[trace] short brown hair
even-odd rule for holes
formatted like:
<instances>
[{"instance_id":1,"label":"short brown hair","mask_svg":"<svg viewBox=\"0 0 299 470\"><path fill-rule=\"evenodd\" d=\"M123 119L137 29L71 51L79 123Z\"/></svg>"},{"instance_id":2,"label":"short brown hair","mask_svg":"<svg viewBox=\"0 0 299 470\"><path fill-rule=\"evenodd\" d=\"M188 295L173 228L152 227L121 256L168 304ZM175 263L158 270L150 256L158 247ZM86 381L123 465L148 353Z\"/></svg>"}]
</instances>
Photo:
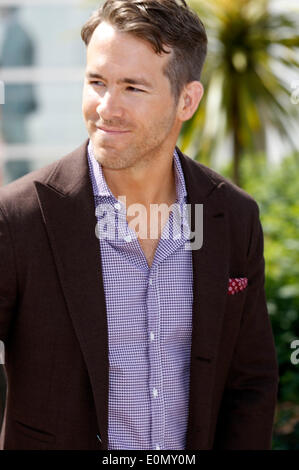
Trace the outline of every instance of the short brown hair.
<instances>
[{"instance_id":1,"label":"short brown hair","mask_svg":"<svg viewBox=\"0 0 299 470\"><path fill-rule=\"evenodd\" d=\"M101 22L105 21L116 27L120 31L129 33L150 43L156 53L168 52L163 46L172 48L173 54L164 71L165 75L169 78L173 95L177 101L184 85L194 80L199 80L207 51L207 38L204 26L198 16L189 8L184 0L107 0L99 9L95 11L82 28L81 37L87 46L95 29Z\"/></svg>"}]
</instances>

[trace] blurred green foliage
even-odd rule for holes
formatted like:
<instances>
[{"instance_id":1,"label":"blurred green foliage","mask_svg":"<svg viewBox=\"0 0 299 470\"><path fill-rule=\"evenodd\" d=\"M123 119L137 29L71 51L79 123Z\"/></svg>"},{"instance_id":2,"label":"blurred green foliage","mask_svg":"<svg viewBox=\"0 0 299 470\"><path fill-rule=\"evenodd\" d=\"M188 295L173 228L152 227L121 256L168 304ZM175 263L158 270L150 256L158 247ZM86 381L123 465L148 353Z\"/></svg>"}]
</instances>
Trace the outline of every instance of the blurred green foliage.
<instances>
[{"instance_id":1,"label":"blurred green foliage","mask_svg":"<svg viewBox=\"0 0 299 470\"><path fill-rule=\"evenodd\" d=\"M204 86L205 92L199 107L193 118L184 124L180 139L180 148L189 155L210 166L214 164L213 157L223 148L223 144L229 142L232 148L231 156L234 160L231 169L231 176L236 184L243 187L241 165L246 153L267 152L266 137L269 127L278 136L285 138L291 144L294 151L298 149L293 126L298 120L298 107L291 104L291 77L299 75L298 49L299 45L299 16L287 3L281 11L274 10L271 0L188 0L188 4L198 13L205 26L208 38L208 52L201 79Z\"/></svg>"},{"instance_id":2,"label":"blurred green foliage","mask_svg":"<svg viewBox=\"0 0 299 470\"><path fill-rule=\"evenodd\" d=\"M285 158L279 166L268 165L264 156L260 154L244 158L242 164L242 176L245 190L254 197L259 206L264 235L264 253L266 265L266 280L265 285L269 312L274 335L280 371L280 381L273 444L273 449L299 449L299 366L291 363L290 357L294 350L289 346L294 339L299 339L299 192L299 165L295 155ZM230 168L225 168L221 173L228 177L231 173Z\"/></svg>"}]
</instances>

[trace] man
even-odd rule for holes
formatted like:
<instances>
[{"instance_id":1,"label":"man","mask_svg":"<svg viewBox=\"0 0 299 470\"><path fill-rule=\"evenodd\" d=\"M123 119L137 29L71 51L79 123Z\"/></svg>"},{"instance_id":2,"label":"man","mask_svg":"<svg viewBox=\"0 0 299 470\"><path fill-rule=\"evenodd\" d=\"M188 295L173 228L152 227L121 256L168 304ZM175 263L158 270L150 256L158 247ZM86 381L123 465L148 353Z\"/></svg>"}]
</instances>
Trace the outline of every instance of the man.
<instances>
[{"instance_id":1,"label":"man","mask_svg":"<svg viewBox=\"0 0 299 470\"><path fill-rule=\"evenodd\" d=\"M194 115L203 94L200 75L206 52L206 35L203 25L185 4L169 0L108 0L90 19L82 29L82 37L87 46L87 63L83 97L83 114L90 139L74 152L45 168L24 177L2 189L0 195L1 218L0 233L0 339L4 340L8 386L5 424L2 430L3 448L9 449L270 449L278 380L277 363L264 292L263 236L256 203L250 196L213 171L182 154L175 146L182 124ZM191 220L176 217L175 209L159 224L150 217L155 204L176 208L191 207ZM196 236L163 236L169 228L179 229L187 224ZM196 238L200 237L197 221L200 204L203 208L203 244L196 248ZM138 231L133 216L137 207L140 213ZM151 231L159 233L157 237L150 237Z\"/></svg>"}]
</instances>

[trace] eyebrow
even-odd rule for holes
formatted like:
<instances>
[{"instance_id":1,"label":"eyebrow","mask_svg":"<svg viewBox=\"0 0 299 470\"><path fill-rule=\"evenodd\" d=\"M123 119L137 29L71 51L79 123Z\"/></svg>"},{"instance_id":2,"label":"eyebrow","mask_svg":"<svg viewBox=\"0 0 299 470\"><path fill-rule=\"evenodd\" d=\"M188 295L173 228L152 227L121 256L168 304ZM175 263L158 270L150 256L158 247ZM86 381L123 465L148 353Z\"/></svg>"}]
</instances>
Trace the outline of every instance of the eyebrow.
<instances>
[{"instance_id":1,"label":"eyebrow","mask_svg":"<svg viewBox=\"0 0 299 470\"><path fill-rule=\"evenodd\" d=\"M153 88L151 84L145 79L140 77L136 78L131 78L125 77L117 81L117 83L127 83L131 85L135 85L144 86L151 89ZM97 73L91 72L87 72L85 76L89 79L97 79L104 80L103 76Z\"/></svg>"}]
</instances>

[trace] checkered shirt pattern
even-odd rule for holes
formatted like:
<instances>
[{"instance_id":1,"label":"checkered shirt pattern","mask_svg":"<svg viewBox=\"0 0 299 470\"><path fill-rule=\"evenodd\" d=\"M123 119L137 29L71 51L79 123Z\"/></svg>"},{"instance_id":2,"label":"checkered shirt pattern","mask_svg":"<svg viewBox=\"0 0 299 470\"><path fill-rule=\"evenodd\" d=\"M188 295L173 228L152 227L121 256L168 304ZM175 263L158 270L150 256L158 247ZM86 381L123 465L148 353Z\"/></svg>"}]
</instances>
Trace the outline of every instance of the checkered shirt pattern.
<instances>
[{"instance_id":1,"label":"checkered shirt pattern","mask_svg":"<svg viewBox=\"0 0 299 470\"><path fill-rule=\"evenodd\" d=\"M115 198L108 186L103 174L101 165L95 159L91 142L89 140L88 151L88 161L98 224L103 220L103 211L98 208L105 207L106 235L116 224L117 230L117 237L98 236L108 324L109 374L108 449L151 450L185 450L189 403L190 360L192 327L193 279L191 250L184 249L188 238L183 230L180 238L174 236L163 239L164 231L172 234L186 223L186 217L181 218L178 226L171 211L159 241L151 268L148 264L135 232L128 225L126 219L126 207ZM177 201L181 209L187 201L187 196L184 177L179 158L175 150L173 155Z\"/></svg>"}]
</instances>

